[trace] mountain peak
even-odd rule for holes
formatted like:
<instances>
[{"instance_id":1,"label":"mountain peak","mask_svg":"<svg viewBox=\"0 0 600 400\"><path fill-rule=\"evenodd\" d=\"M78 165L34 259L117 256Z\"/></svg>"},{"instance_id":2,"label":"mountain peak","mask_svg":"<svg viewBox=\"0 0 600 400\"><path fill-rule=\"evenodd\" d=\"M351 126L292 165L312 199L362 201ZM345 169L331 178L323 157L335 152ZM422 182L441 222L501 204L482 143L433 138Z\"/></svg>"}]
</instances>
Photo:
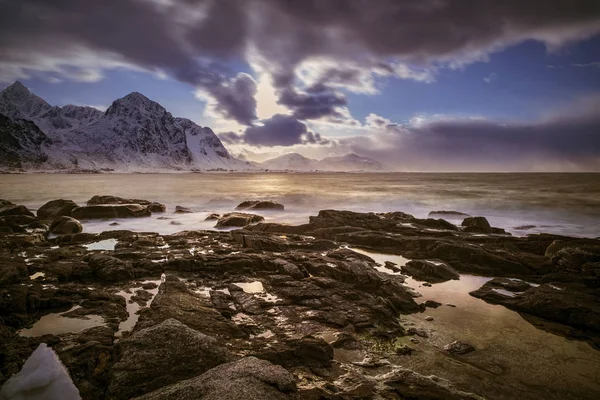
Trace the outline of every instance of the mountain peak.
<instances>
[{"instance_id":1,"label":"mountain peak","mask_svg":"<svg viewBox=\"0 0 600 400\"><path fill-rule=\"evenodd\" d=\"M151 100L139 92L133 92L119 99L115 100L105 113L108 115L123 115L133 111L146 113L149 112L162 114L167 111L158 103Z\"/></svg>"},{"instance_id":2,"label":"mountain peak","mask_svg":"<svg viewBox=\"0 0 600 400\"><path fill-rule=\"evenodd\" d=\"M23 85L20 81L16 81L1 92L8 96L12 99L19 99L26 98L32 95L25 85Z\"/></svg>"}]
</instances>

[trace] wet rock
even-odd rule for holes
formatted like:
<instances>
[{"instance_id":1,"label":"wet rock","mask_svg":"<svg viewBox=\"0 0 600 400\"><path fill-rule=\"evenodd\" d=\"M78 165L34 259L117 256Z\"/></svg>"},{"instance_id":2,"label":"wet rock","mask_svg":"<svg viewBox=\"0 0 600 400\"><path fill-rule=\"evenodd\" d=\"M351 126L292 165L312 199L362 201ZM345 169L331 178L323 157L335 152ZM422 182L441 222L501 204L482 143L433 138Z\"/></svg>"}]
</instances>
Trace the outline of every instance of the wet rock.
<instances>
[{"instance_id":1,"label":"wet rock","mask_svg":"<svg viewBox=\"0 0 600 400\"><path fill-rule=\"evenodd\" d=\"M116 226L121 225L117 222L113 222L108 225L110 226Z\"/></svg>"},{"instance_id":2,"label":"wet rock","mask_svg":"<svg viewBox=\"0 0 600 400\"><path fill-rule=\"evenodd\" d=\"M502 305L510 309L523 313L527 313L551 321L559 323L582 330L600 333L600 302L594 290L579 284L564 284L563 291L549 285L543 285L532 287L516 296L512 297L500 294L495 291L496 284L488 282L475 291L469 293L473 296L482 299L489 303Z\"/></svg>"},{"instance_id":3,"label":"wet rock","mask_svg":"<svg viewBox=\"0 0 600 400\"><path fill-rule=\"evenodd\" d=\"M182 223L178 221L172 221L171 220L170 225L182 225Z\"/></svg>"},{"instance_id":4,"label":"wet rock","mask_svg":"<svg viewBox=\"0 0 600 400\"><path fill-rule=\"evenodd\" d=\"M277 210L279 211L284 210L284 205L270 200L262 200L260 201L256 200L251 201L245 201L239 204L236 208L236 210Z\"/></svg>"},{"instance_id":5,"label":"wet rock","mask_svg":"<svg viewBox=\"0 0 600 400\"><path fill-rule=\"evenodd\" d=\"M74 201L70 200L59 199L57 200L53 200L46 203L37 210L37 217L41 219L49 220L53 220L61 216L70 216L73 209L79 207Z\"/></svg>"},{"instance_id":6,"label":"wet rock","mask_svg":"<svg viewBox=\"0 0 600 400\"><path fill-rule=\"evenodd\" d=\"M181 206L176 206L175 211L173 212L180 214L193 213L193 211L189 208Z\"/></svg>"},{"instance_id":7,"label":"wet rock","mask_svg":"<svg viewBox=\"0 0 600 400\"><path fill-rule=\"evenodd\" d=\"M447 211L443 210L441 211L433 211L429 212L428 217L433 218L453 218L470 217L470 215L468 214L456 211Z\"/></svg>"},{"instance_id":8,"label":"wet rock","mask_svg":"<svg viewBox=\"0 0 600 400\"><path fill-rule=\"evenodd\" d=\"M492 228L491 226L485 217L467 217L462 221L463 230L467 232L482 233L492 233Z\"/></svg>"},{"instance_id":9,"label":"wet rock","mask_svg":"<svg viewBox=\"0 0 600 400\"><path fill-rule=\"evenodd\" d=\"M93 205L80 207L73 209L71 213L72 217L80 220L83 219L128 218L146 217L151 216L151 213L145 206L137 204L120 204L116 205Z\"/></svg>"},{"instance_id":10,"label":"wet rock","mask_svg":"<svg viewBox=\"0 0 600 400\"><path fill-rule=\"evenodd\" d=\"M153 301L150 307L142 312L136 327L140 329L153 326L171 318L174 318L191 328L209 336L231 338L247 338L248 334L222 315L218 310L212 307L209 299L204 298L189 291L184 284L174 277L167 276L167 281L161 285L161 290Z\"/></svg>"},{"instance_id":11,"label":"wet rock","mask_svg":"<svg viewBox=\"0 0 600 400\"><path fill-rule=\"evenodd\" d=\"M225 214L219 218L215 227L243 227L250 224L259 222L264 220L264 217L255 214L241 213L229 213Z\"/></svg>"},{"instance_id":12,"label":"wet rock","mask_svg":"<svg viewBox=\"0 0 600 400\"><path fill-rule=\"evenodd\" d=\"M431 316L427 316L423 319L425 319L425 321L432 321L435 319Z\"/></svg>"},{"instance_id":13,"label":"wet rock","mask_svg":"<svg viewBox=\"0 0 600 400\"><path fill-rule=\"evenodd\" d=\"M146 207L150 212L155 213L159 213L166 212L166 206L163 204L157 202L153 202L146 206Z\"/></svg>"},{"instance_id":14,"label":"wet rock","mask_svg":"<svg viewBox=\"0 0 600 400\"><path fill-rule=\"evenodd\" d=\"M213 213L209 215L205 218L205 221L218 220L220 218L220 214L214 213Z\"/></svg>"},{"instance_id":15,"label":"wet rock","mask_svg":"<svg viewBox=\"0 0 600 400\"><path fill-rule=\"evenodd\" d=\"M115 196L107 195L96 195L86 202L87 205L92 205L115 204L129 204L150 205L154 203L148 200L138 199L131 199L123 198Z\"/></svg>"},{"instance_id":16,"label":"wet rock","mask_svg":"<svg viewBox=\"0 0 600 400\"><path fill-rule=\"evenodd\" d=\"M303 367L309 368L318 375L327 376L332 366L333 354L334 356L333 348L326 342L322 339L309 336L299 339L294 339L283 342L279 342L271 343L269 347L264 349L258 353L254 354L256 357L267 360L274 364L280 365L286 368Z\"/></svg>"},{"instance_id":17,"label":"wet rock","mask_svg":"<svg viewBox=\"0 0 600 400\"><path fill-rule=\"evenodd\" d=\"M451 307L456 308L456 305L455 305L451 303L446 303L446 307L447 306Z\"/></svg>"},{"instance_id":18,"label":"wet rock","mask_svg":"<svg viewBox=\"0 0 600 400\"><path fill-rule=\"evenodd\" d=\"M457 340L444 346L444 350L452 354L457 355L463 355L475 351L475 349L472 345Z\"/></svg>"},{"instance_id":19,"label":"wet rock","mask_svg":"<svg viewBox=\"0 0 600 400\"><path fill-rule=\"evenodd\" d=\"M483 398L473 394L457 390L449 381L435 376L425 376L408 369L402 368L398 368L391 372L377 377L377 379L383 387L379 387L380 393L390 392L402 398L407 399L449 400L484 400ZM384 399L392 397L383 395Z\"/></svg>"},{"instance_id":20,"label":"wet rock","mask_svg":"<svg viewBox=\"0 0 600 400\"><path fill-rule=\"evenodd\" d=\"M458 281L460 274L455 269L440 261L416 260L412 260L402 267L402 271L407 274L410 275L417 280L421 280L433 283L442 282L453 279Z\"/></svg>"},{"instance_id":21,"label":"wet rock","mask_svg":"<svg viewBox=\"0 0 600 400\"><path fill-rule=\"evenodd\" d=\"M29 216L34 217L34 214L27 209L24 205L17 205L9 201L0 199L0 217L4 216L15 215L25 215Z\"/></svg>"},{"instance_id":22,"label":"wet rock","mask_svg":"<svg viewBox=\"0 0 600 400\"><path fill-rule=\"evenodd\" d=\"M428 300L423 303L427 308L437 308L441 306L442 304L436 301L432 300Z\"/></svg>"},{"instance_id":23,"label":"wet rock","mask_svg":"<svg viewBox=\"0 0 600 400\"><path fill-rule=\"evenodd\" d=\"M427 287L432 287L432 284L427 282L424 282L422 285L422 286Z\"/></svg>"},{"instance_id":24,"label":"wet rock","mask_svg":"<svg viewBox=\"0 0 600 400\"><path fill-rule=\"evenodd\" d=\"M50 225L50 232L56 234L62 235L63 234L70 234L81 233L83 229L82 224L77 220L71 217L66 216L62 216L55 219Z\"/></svg>"},{"instance_id":25,"label":"wet rock","mask_svg":"<svg viewBox=\"0 0 600 400\"><path fill-rule=\"evenodd\" d=\"M407 334L410 335L415 335L424 338L429 338L429 334L425 329L412 327L407 330Z\"/></svg>"},{"instance_id":26,"label":"wet rock","mask_svg":"<svg viewBox=\"0 0 600 400\"><path fill-rule=\"evenodd\" d=\"M267 361L258 359L254 357L247 357L240 360L218 366L199 376L170 385L138 398L135 400L170 400L203 399L207 400L234 399L263 400L289 400L296 399L295 393L297 390L294 376L280 366L273 365Z\"/></svg>"},{"instance_id":27,"label":"wet rock","mask_svg":"<svg viewBox=\"0 0 600 400\"><path fill-rule=\"evenodd\" d=\"M174 319L169 319L157 325L137 331L130 337L120 342L118 360L113 367L107 398L116 400L121 399L127 399L147 393L173 383L199 375L216 366L233 360L234 356L218 344L217 340L194 330Z\"/></svg>"},{"instance_id":28,"label":"wet rock","mask_svg":"<svg viewBox=\"0 0 600 400\"><path fill-rule=\"evenodd\" d=\"M134 277L133 268L123 261L117 258L103 254L93 254L85 258L89 266L97 278L105 282L122 282L132 280Z\"/></svg>"}]
</instances>

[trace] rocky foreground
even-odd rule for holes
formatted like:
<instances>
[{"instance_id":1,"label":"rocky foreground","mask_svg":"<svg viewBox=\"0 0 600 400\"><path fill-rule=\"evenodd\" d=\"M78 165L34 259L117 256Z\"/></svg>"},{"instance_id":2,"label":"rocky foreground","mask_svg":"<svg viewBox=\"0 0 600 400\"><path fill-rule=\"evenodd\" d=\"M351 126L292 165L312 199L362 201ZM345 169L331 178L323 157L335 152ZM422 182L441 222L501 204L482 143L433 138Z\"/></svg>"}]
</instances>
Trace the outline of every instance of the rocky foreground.
<instances>
[{"instance_id":1,"label":"rocky foreground","mask_svg":"<svg viewBox=\"0 0 600 400\"><path fill-rule=\"evenodd\" d=\"M516 311L536 326L600 348L600 240L544 235L510 236L480 217L466 217L460 227L442 219L419 219L401 212L380 214L325 210L300 227L265 222L254 210L281 210L284 206L273 202L244 202L230 214L209 216L219 228L239 227L230 231L185 231L170 235L115 230L96 234L84 233L80 220L99 218L142 218L169 211L157 202L96 195L84 207L66 199L47 203L34 214L25 207L0 199L0 386L17 371L40 342L55 349L84 399L453 399L514 398L512 393L498 393L491 382L454 383L438 377L421 375L408 367L430 335L406 322L405 316L434 307L451 307L435 301L419 301L418 293L404 284L407 275L427 286L461 278L461 273L495 277L470 295ZM436 352L459 363L469 364L468 356L479 350L459 339L436 348ZM401 255L412 260L404 265L385 264L386 273L370 258L347 247ZM79 321L87 326L61 332L39 326L48 317ZM538 398L543 391L533 387L520 398ZM180 207L175 212L190 212ZM164 271L166 282L159 281Z\"/></svg>"}]
</instances>

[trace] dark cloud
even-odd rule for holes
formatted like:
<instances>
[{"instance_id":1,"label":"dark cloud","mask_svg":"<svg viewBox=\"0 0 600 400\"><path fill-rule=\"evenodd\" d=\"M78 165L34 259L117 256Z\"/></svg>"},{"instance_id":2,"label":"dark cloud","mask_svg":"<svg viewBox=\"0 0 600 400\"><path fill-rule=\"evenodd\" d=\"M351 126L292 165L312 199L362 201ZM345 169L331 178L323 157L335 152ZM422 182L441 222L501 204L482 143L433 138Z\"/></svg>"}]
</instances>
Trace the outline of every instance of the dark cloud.
<instances>
[{"instance_id":1,"label":"dark cloud","mask_svg":"<svg viewBox=\"0 0 600 400\"><path fill-rule=\"evenodd\" d=\"M7 76L34 70L55 71L60 62L88 67L89 53L96 55L100 68L118 65L129 65L148 70L160 69L180 80L199 86L215 98L219 105L217 109L225 116L247 125L255 118L254 86L245 78L239 78L226 67L246 58L249 47L263 60L281 94L280 102L290 106L298 118L321 118L336 112L335 108L346 103L344 98L327 88L358 79L360 71L345 68L334 69L324 75L321 85L300 94L296 89L294 69L299 63L312 57L334 58L342 67L345 62L363 63L369 68L392 68L381 60L395 59L405 62L461 62L527 39L541 40L552 46L587 37L600 31L600 2L596 0L350 0L173 0L169 2L154 0L26 0L2 0L0 6L0 75Z\"/></svg>"},{"instance_id":2,"label":"dark cloud","mask_svg":"<svg viewBox=\"0 0 600 400\"><path fill-rule=\"evenodd\" d=\"M360 154L372 157L401 169L429 171L460 170L542 170L550 169L585 170L600 170L600 117L594 111L575 116L563 115L533 124L501 123L484 120L456 120L450 119L421 123L417 125L407 125L389 124L369 137L342 140L342 143ZM600 101L593 102L600 107Z\"/></svg>"},{"instance_id":3,"label":"dark cloud","mask_svg":"<svg viewBox=\"0 0 600 400\"><path fill-rule=\"evenodd\" d=\"M343 116L338 112L338 107L342 107L347 105L347 100L342 94L335 92L324 86L315 91L314 87L310 93L301 93L291 88L283 89L279 94L279 98L278 103L286 106L293 110L295 118L304 120L311 119L318 119L326 117L336 117L340 118Z\"/></svg>"},{"instance_id":4,"label":"dark cloud","mask_svg":"<svg viewBox=\"0 0 600 400\"><path fill-rule=\"evenodd\" d=\"M265 146L291 146L299 144L312 144L327 145L333 143L319 134L308 130L308 126L293 116L277 114L272 117L261 121L261 123L247 128L243 133L238 134L231 132L220 133L219 136L222 141L227 144L247 144L260 147Z\"/></svg>"}]
</instances>

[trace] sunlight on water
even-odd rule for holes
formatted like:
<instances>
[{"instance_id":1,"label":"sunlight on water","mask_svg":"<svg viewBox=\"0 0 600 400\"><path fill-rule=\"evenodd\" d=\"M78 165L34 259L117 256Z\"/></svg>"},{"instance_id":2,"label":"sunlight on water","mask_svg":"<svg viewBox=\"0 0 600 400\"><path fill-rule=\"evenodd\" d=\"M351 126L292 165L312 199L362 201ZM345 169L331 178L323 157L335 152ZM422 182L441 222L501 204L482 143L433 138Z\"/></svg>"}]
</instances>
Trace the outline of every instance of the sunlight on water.
<instances>
[{"instance_id":1,"label":"sunlight on water","mask_svg":"<svg viewBox=\"0 0 600 400\"><path fill-rule=\"evenodd\" d=\"M543 232L595 237L600 236L600 174L454 174L392 173L371 174L293 173L239 173L219 174L204 173L200 174L104 174L82 175L46 174L0 175L0 192L3 198L36 209L48 201L60 198L69 198L82 205L94 195L109 194L132 198L142 198L167 204L167 212L146 218L118 219L119 226L110 226L111 221L85 221L84 232L97 232L114 229L127 229L171 233L183 230L213 229L216 221L203 221L211 213L231 212L241 201L252 199L272 199L285 205L285 210L280 212L256 212L266 217L267 222L306 223L309 215L316 215L321 209L343 209L365 212L404 211L424 219L430 211L449 210L484 216L495 226L505 228L515 235ZM173 214L176 205L192 208L193 214ZM453 223L460 223L462 218L451 219Z\"/></svg>"}]
</instances>

